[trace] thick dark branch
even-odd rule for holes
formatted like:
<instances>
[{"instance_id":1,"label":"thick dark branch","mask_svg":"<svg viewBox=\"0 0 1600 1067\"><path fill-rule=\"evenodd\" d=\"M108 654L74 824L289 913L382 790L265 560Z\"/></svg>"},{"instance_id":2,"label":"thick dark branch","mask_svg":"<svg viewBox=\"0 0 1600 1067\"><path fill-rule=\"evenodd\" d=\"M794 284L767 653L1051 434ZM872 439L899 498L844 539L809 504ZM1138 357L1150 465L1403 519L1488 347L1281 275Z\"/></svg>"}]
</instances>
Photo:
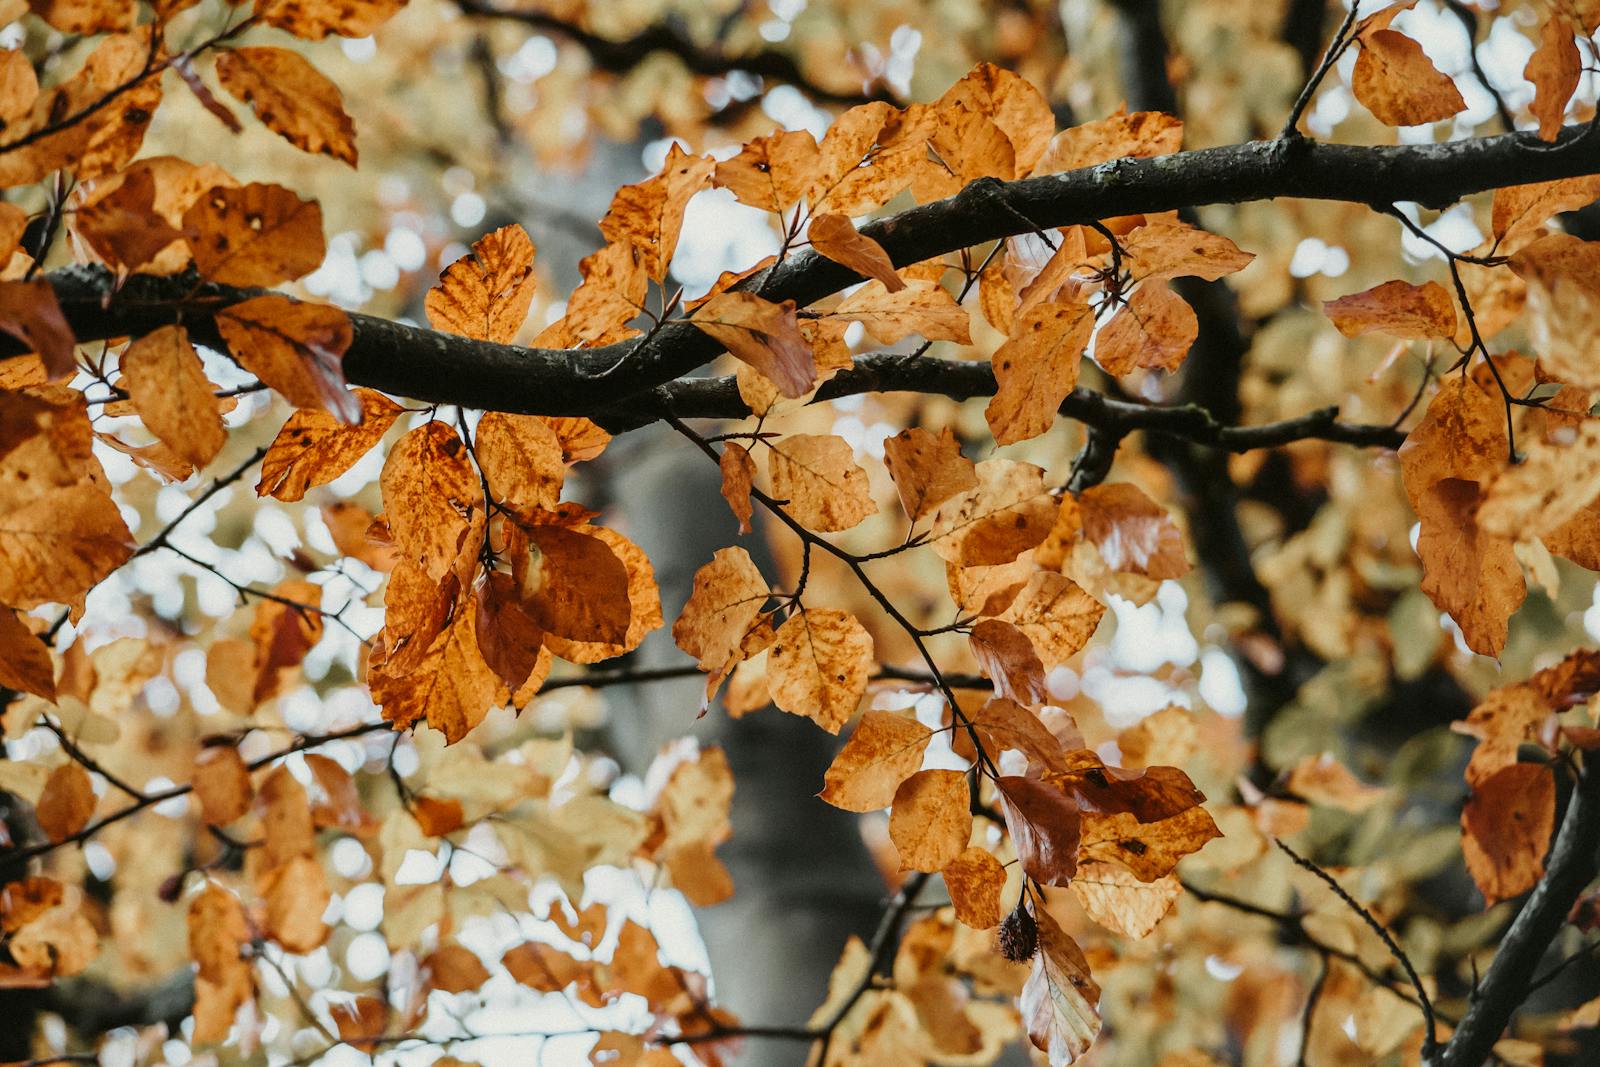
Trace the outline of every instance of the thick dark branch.
<instances>
[{"instance_id":1,"label":"thick dark branch","mask_svg":"<svg viewBox=\"0 0 1600 1067\"><path fill-rule=\"evenodd\" d=\"M1114 399L1088 389L1075 389L1061 405L1060 414L1115 436L1142 431L1235 452L1244 452L1311 439L1393 449L1403 442L1406 434L1390 425L1339 422L1336 408L1322 408L1296 418L1255 426L1231 426L1220 422L1199 404L1162 407ZM993 395L997 388L991 363L873 353L856 359L853 368L838 373L818 390L819 401L863 393L911 392L941 395L960 400ZM750 413L731 377L684 379L662 387L622 415L614 428L628 428L669 414L679 418L743 418Z\"/></svg>"},{"instance_id":2,"label":"thick dark branch","mask_svg":"<svg viewBox=\"0 0 1600 1067\"><path fill-rule=\"evenodd\" d=\"M848 106L879 100L891 103L899 102L883 87L853 92L833 90L809 78L790 54L771 50L732 54L697 43L677 27L665 22L650 26L630 38L619 40L604 37L543 11L502 7L487 0L457 0L457 6L468 15L516 21L536 31L558 35L582 47L596 67L609 73L623 75L637 68L649 55L659 52L674 56L695 74L716 77L744 71L770 82L792 85L817 101Z\"/></svg>"},{"instance_id":3,"label":"thick dark branch","mask_svg":"<svg viewBox=\"0 0 1600 1067\"><path fill-rule=\"evenodd\" d=\"M1503 937L1496 956L1473 995L1466 1014L1432 1067L1476 1067L1486 1061L1514 1013L1526 998L1538 964L1554 940L1578 896L1600 870L1600 771L1590 762L1580 776L1547 861L1546 872Z\"/></svg>"},{"instance_id":4,"label":"thick dark branch","mask_svg":"<svg viewBox=\"0 0 1600 1067\"><path fill-rule=\"evenodd\" d=\"M916 207L865 227L863 232L880 242L898 265L911 264L1028 230L1027 220L1048 228L1199 205L1288 198L1322 199L1384 206L1403 200L1439 208L1486 189L1600 172L1600 137L1569 126L1552 147L1528 133L1417 146L1368 147L1273 141L1186 152L1150 159L1124 159L1081 170L1005 183L983 179L948 199ZM719 344L686 322L671 322L647 337L592 350L544 350L476 341L363 315L352 315L356 335L343 363L349 381L418 400L521 413L593 415L686 374L720 354ZM71 325L81 341L140 334L174 319L180 312L198 338L206 341L212 312L253 294L176 279L135 278L105 307L110 278L98 270L71 269L50 274ZM848 269L807 250L744 283L771 300L793 299L802 307L862 280Z\"/></svg>"}]
</instances>

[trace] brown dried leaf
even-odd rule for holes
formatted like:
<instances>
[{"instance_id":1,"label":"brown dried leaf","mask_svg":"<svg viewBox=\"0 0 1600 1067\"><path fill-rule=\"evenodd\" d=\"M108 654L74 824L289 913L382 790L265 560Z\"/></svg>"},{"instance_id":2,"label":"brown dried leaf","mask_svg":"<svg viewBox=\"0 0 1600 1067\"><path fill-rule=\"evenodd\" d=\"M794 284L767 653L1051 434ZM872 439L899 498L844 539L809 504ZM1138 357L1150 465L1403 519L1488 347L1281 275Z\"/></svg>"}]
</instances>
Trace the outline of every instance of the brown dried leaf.
<instances>
[{"instance_id":1,"label":"brown dried leaf","mask_svg":"<svg viewBox=\"0 0 1600 1067\"><path fill-rule=\"evenodd\" d=\"M1046 696L1044 667L1026 635L1009 623L994 619L980 619L969 632L969 648L982 673L993 681L996 695L1024 705L1040 704Z\"/></svg>"},{"instance_id":2,"label":"brown dried leaf","mask_svg":"<svg viewBox=\"0 0 1600 1067\"><path fill-rule=\"evenodd\" d=\"M315 201L303 201L288 189L276 185L255 183L237 188L216 186L197 199L183 215L183 226L199 272L208 280L241 287L269 286L299 278L320 266L325 254L321 209Z\"/></svg>"},{"instance_id":3,"label":"brown dried leaf","mask_svg":"<svg viewBox=\"0 0 1600 1067\"><path fill-rule=\"evenodd\" d=\"M257 494L288 502L302 500L310 487L328 484L346 471L377 444L402 412L400 407L376 391L360 388L353 391L361 410L360 421L351 426L323 410L299 410L290 416L274 439L262 461L261 477L256 487ZM360 524L363 541L371 517Z\"/></svg>"},{"instance_id":4,"label":"brown dried leaf","mask_svg":"<svg viewBox=\"0 0 1600 1067\"><path fill-rule=\"evenodd\" d=\"M1158 581L1180 578L1190 570L1182 535L1166 510L1132 483L1115 483L1091 487L1080 494L1078 502L1084 536L1097 547L1107 567L1114 572L1139 574Z\"/></svg>"},{"instance_id":5,"label":"brown dried leaf","mask_svg":"<svg viewBox=\"0 0 1600 1067\"><path fill-rule=\"evenodd\" d=\"M500 692L500 680L485 662L477 646L475 612L460 611L447 630L436 638L421 663L408 674L396 678L383 672L382 662L370 666L369 683L374 701L382 707L384 717L398 729L409 729L422 720L445 735L447 743L455 744L482 720Z\"/></svg>"},{"instance_id":6,"label":"brown dried leaf","mask_svg":"<svg viewBox=\"0 0 1600 1067\"><path fill-rule=\"evenodd\" d=\"M1447 477L1483 482L1504 465L1508 452L1503 405L1468 377L1459 375L1448 378L1428 405L1424 418L1409 434L1399 450L1403 484L1414 511L1419 511L1424 492Z\"/></svg>"},{"instance_id":7,"label":"brown dried leaf","mask_svg":"<svg viewBox=\"0 0 1600 1067\"><path fill-rule=\"evenodd\" d=\"M1038 779L1005 775L996 780L1007 830L1024 872L1031 878L1046 885L1067 886L1076 872L1082 819L1077 798L1057 785Z\"/></svg>"},{"instance_id":8,"label":"brown dried leaf","mask_svg":"<svg viewBox=\"0 0 1600 1067\"><path fill-rule=\"evenodd\" d=\"M1081 950L1046 911L1038 909L1035 914L1038 926L1038 951L1032 970L1022 991L1019 1004L1030 1040L1036 1048L1046 1052L1052 1067L1073 1063L1088 1050L1100 1030L1101 1022L1097 1007L1101 991L1091 977L1088 964Z\"/></svg>"},{"instance_id":9,"label":"brown dried leaf","mask_svg":"<svg viewBox=\"0 0 1600 1067\"><path fill-rule=\"evenodd\" d=\"M628 569L606 541L583 530L551 526L533 526L527 536L538 551L537 569L531 569L522 586L523 602L530 618L548 633L576 642L616 644L627 636L631 615Z\"/></svg>"},{"instance_id":10,"label":"brown dried leaf","mask_svg":"<svg viewBox=\"0 0 1600 1067\"><path fill-rule=\"evenodd\" d=\"M75 371L75 356L76 338L60 307L52 285L44 277L31 280L0 281L0 331L9 334L39 356L52 382L69 376Z\"/></svg>"},{"instance_id":11,"label":"brown dried leaf","mask_svg":"<svg viewBox=\"0 0 1600 1067\"><path fill-rule=\"evenodd\" d=\"M354 336L348 314L335 306L300 302L276 295L265 295L230 306L216 315L216 324L235 359L297 408L324 409L346 423L355 424L363 417L363 404L347 385L342 368L343 357Z\"/></svg>"}]
</instances>

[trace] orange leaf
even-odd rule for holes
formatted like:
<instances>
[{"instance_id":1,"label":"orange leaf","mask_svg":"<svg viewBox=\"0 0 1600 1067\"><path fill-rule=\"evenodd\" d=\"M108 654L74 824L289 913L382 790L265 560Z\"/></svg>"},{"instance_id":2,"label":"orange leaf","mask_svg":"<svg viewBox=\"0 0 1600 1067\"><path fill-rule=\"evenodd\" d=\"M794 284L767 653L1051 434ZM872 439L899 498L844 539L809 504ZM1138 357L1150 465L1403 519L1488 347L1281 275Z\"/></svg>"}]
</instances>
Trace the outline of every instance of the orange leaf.
<instances>
[{"instance_id":1,"label":"orange leaf","mask_svg":"<svg viewBox=\"0 0 1600 1067\"><path fill-rule=\"evenodd\" d=\"M659 593L652 566L642 549L622 535L607 527L586 527L584 533L605 543L627 571L627 597L629 616L626 631L616 642L599 641L589 642L572 639L553 633L545 634L545 645L552 652L571 663L592 663L622 655L636 648L647 634L663 625Z\"/></svg>"},{"instance_id":2,"label":"orange leaf","mask_svg":"<svg viewBox=\"0 0 1600 1067\"><path fill-rule=\"evenodd\" d=\"M134 341L119 360L128 394L149 431L196 467L203 467L220 451L227 437L211 382L207 379L199 358L182 326L167 326Z\"/></svg>"},{"instance_id":3,"label":"orange leaf","mask_svg":"<svg viewBox=\"0 0 1600 1067\"><path fill-rule=\"evenodd\" d=\"M1073 894L1090 918L1121 936L1138 939L1148 935L1167 913L1184 890L1177 877L1169 875L1151 882L1143 882L1129 872L1109 864L1084 863L1071 884Z\"/></svg>"},{"instance_id":4,"label":"orange leaf","mask_svg":"<svg viewBox=\"0 0 1600 1067\"><path fill-rule=\"evenodd\" d=\"M9 688L33 694L53 703L56 698L55 667L49 646L27 625L22 615L10 609L0 607L0 684Z\"/></svg>"},{"instance_id":5,"label":"orange leaf","mask_svg":"<svg viewBox=\"0 0 1600 1067\"><path fill-rule=\"evenodd\" d=\"M725 346L733 355L770 379L782 395L793 398L803 396L816 385L817 371L810 344L799 330L793 300L776 304L750 293L738 291L719 294L697 308L689 322Z\"/></svg>"},{"instance_id":6,"label":"orange leaf","mask_svg":"<svg viewBox=\"0 0 1600 1067\"><path fill-rule=\"evenodd\" d=\"M476 552L474 532L480 529L484 512L480 480L467 461L465 445L450 427L435 420L409 431L391 449L380 480L391 532L401 553L419 563L435 581L451 570L462 552Z\"/></svg>"},{"instance_id":7,"label":"orange leaf","mask_svg":"<svg viewBox=\"0 0 1600 1067\"><path fill-rule=\"evenodd\" d=\"M524 605L531 619L547 632L572 641L618 643L626 637L631 616L628 569L605 541L582 530L550 526L533 526L527 535L539 552L538 572L531 572L522 589Z\"/></svg>"},{"instance_id":8,"label":"orange leaf","mask_svg":"<svg viewBox=\"0 0 1600 1067\"><path fill-rule=\"evenodd\" d=\"M833 435L794 434L770 445L768 467L774 496L783 503L785 511L810 530L822 532L847 530L877 511L865 470L855 462L853 448L841 438Z\"/></svg>"},{"instance_id":9,"label":"orange leaf","mask_svg":"<svg viewBox=\"0 0 1600 1067\"><path fill-rule=\"evenodd\" d=\"M949 427L942 428L938 435L917 427L911 427L884 441L886 465L907 515L914 521L923 517L954 494L974 488L978 482L974 463L961 454L960 447Z\"/></svg>"},{"instance_id":10,"label":"orange leaf","mask_svg":"<svg viewBox=\"0 0 1600 1067\"><path fill-rule=\"evenodd\" d=\"M1466 109L1465 101L1451 79L1436 68L1417 42L1396 30L1385 27L1371 30L1359 35L1360 52L1352 76L1351 87L1354 94L1381 122L1393 126L1406 126L1441 121Z\"/></svg>"},{"instance_id":11,"label":"orange leaf","mask_svg":"<svg viewBox=\"0 0 1600 1067\"><path fill-rule=\"evenodd\" d=\"M1133 230L1122 242L1124 260L1134 280L1169 278L1191 276L1213 281L1243 269L1254 259L1254 254L1242 251L1229 238L1202 230L1176 219L1148 223Z\"/></svg>"},{"instance_id":12,"label":"orange leaf","mask_svg":"<svg viewBox=\"0 0 1600 1067\"><path fill-rule=\"evenodd\" d=\"M740 534L752 532L750 521L753 513L750 495L755 471L755 465L746 448L734 442L727 442L718 461L722 477L721 492L739 523Z\"/></svg>"},{"instance_id":13,"label":"orange leaf","mask_svg":"<svg viewBox=\"0 0 1600 1067\"><path fill-rule=\"evenodd\" d=\"M237 1009L253 997L255 988L252 964L243 955L243 948L253 940L242 902L235 895L216 883L208 881L204 890L192 899L187 918L189 953L197 964L194 1041L199 1044L224 1040L232 1026Z\"/></svg>"},{"instance_id":14,"label":"orange leaf","mask_svg":"<svg viewBox=\"0 0 1600 1067\"><path fill-rule=\"evenodd\" d=\"M496 700L501 681L484 661L477 644L474 613L464 611L433 641L421 663L405 676L393 677L383 672L381 662L370 666L369 683L374 701L382 707L384 717L398 729L410 728L422 720L445 735L448 744L456 743L478 724Z\"/></svg>"},{"instance_id":15,"label":"orange leaf","mask_svg":"<svg viewBox=\"0 0 1600 1067\"><path fill-rule=\"evenodd\" d=\"M690 156L674 143L669 150L659 175L619 189L599 226L608 242L629 242L639 250L644 268L649 277L660 283L664 280L679 239L687 202L709 181L716 164L710 157Z\"/></svg>"},{"instance_id":16,"label":"orange leaf","mask_svg":"<svg viewBox=\"0 0 1600 1067\"><path fill-rule=\"evenodd\" d=\"M719 549L711 561L696 571L692 593L679 618L672 627L672 635L678 647L697 659L700 669L713 674L708 683L708 695L742 657L741 647L746 635L755 625L770 594L768 585L746 551L738 546Z\"/></svg>"},{"instance_id":17,"label":"orange leaf","mask_svg":"<svg viewBox=\"0 0 1600 1067\"><path fill-rule=\"evenodd\" d=\"M263 21L305 39L319 40L331 34L355 38L370 36L380 25L405 6L407 0L256 0L253 13Z\"/></svg>"},{"instance_id":18,"label":"orange leaf","mask_svg":"<svg viewBox=\"0 0 1600 1067\"><path fill-rule=\"evenodd\" d=\"M1503 405L1468 377L1456 375L1446 380L1429 404L1423 419L1408 435L1399 452L1403 484L1414 511L1420 512L1422 497L1431 486L1449 477L1484 483L1505 464L1508 453Z\"/></svg>"},{"instance_id":19,"label":"orange leaf","mask_svg":"<svg viewBox=\"0 0 1600 1067\"><path fill-rule=\"evenodd\" d=\"M896 272L887 251L876 241L859 233L854 224L848 217L836 214L821 214L814 216L807 230L807 238L816 252L855 271L864 277L875 279L882 283L890 294L905 289L905 283Z\"/></svg>"},{"instance_id":20,"label":"orange leaf","mask_svg":"<svg viewBox=\"0 0 1600 1067\"><path fill-rule=\"evenodd\" d=\"M966 773L956 770L934 769L919 771L902 782L893 798L889 826L890 837L899 852L900 870L937 871L956 859L968 845L973 823Z\"/></svg>"},{"instance_id":21,"label":"orange leaf","mask_svg":"<svg viewBox=\"0 0 1600 1067\"><path fill-rule=\"evenodd\" d=\"M1080 494L1078 501L1084 536L1096 545L1108 568L1115 572L1140 574L1156 580L1178 579L1190 570L1182 535L1164 507L1152 500L1138 487L1128 482L1090 487Z\"/></svg>"},{"instance_id":22,"label":"orange leaf","mask_svg":"<svg viewBox=\"0 0 1600 1067\"><path fill-rule=\"evenodd\" d=\"M1162 112L1146 111L1129 114L1119 110L1115 115L1068 129L1056 135L1034 172L1042 174L1075 170L1126 157L1145 158L1178 152L1182 146L1183 124L1180 119Z\"/></svg>"},{"instance_id":23,"label":"orange leaf","mask_svg":"<svg viewBox=\"0 0 1600 1067\"><path fill-rule=\"evenodd\" d=\"M1600 197L1600 175L1586 175L1552 181L1500 187L1494 191L1492 205L1492 232L1498 241L1536 230L1555 214L1584 207Z\"/></svg>"},{"instance_id":24,"label":"orange leaf","mask_svg":"<svg viewBox=\"0 0 1600 1067\"><path fill-rule=\"evenodd\" d=\"M1561 130L1567 104L1578 85L1582 67L1581 59L1575 37L1575 28L1568 18L1558 13L1553 13L1545 20L1540 33L1540 43L1527 62L1522 75L1536 88L1531 110L1539 122L1539 135L1542 140L1553 142Z\"/></svg>"},{"instance_id":25,"label":"orange leaf","mask_svg":"<svg viewBox=\"0 0 1600 1067\"><path fill-rule=\"evenodd\" d=\"M881 810L892 803L901 784L921 767L933 731L912 718L886 711L870 710L863 714L852 736L839 751L825 774L825 786L820 795L823 800L844 810L861 813Z\"/></svg>"},{"instance_id":26,"label":"orange leaf","mask_svg":"<svg viewBox=\"0 0 1600 1067\"><path fill-rule=\"evenodd\" d=\"M429 322L437 330L475 339L505 343L512 342L526 319L538 283L533 271L535 248L522 226L513 223L487 234L474 243L471 252L454 261L440 276L440 282L426 296L425 307Z\"/></svg>"},{"instance_id":27,"label":"orange leaf","mask_svg":"<svg viewBox=\"0 0 1600 1067\"><path fill-rule=\"evenodd\" d=\"M932 282L914 282L892 294L880 281L871 281L844 299L831 313L831 317L861 322L874 339L885 345L896 343L913 333L919 333L928 341L944 340L970 345L969 315L947 290Z\"/></svg>"},{"instance_id":28,"label":"orange leaf","mask_svg":"<svg viewBox=\"0 0 1600 1067\"><path fill-rule=\"evenodd\" d=\"M816 140L807 130L779 131L747 142L736 156L716 164L712 184L717 187L730 189L739 202L770 212L782 212L798 200L821 161Z\"/></svg>"},{"instance_id":29,"label":"orange leaf","mask_svg":"<svg viewBox=\"0 0 1600 1067\"><path fill-rule=\"evenodd\" d=\"M865 692L873 660L873 640L853 615L841 611L821 609L801 610L791 615L778 630L768 658L768 679L773 703L782 710L809 718L830 733L837 733L854 712Z\"/></svg>"},{"instance_id":30,"label":"orange leaf","mask_svg":"<svg viewBox=\"0 0 1600 1067\"><path fill-rule=\"evenodd\" d=\"M1121 376L1137 368L1175 370L1182 364L1198 334L1198 321L1191 306L1164 284L1145 284L1136 289L1099 332L1095 340L1094 359L1110 374Z\"/></svg>"},{"instance_id":31,"label":"orange leaf","mask_svg":"<svg viewBox=\"0 0 1600 1067\"><path fill-rule=\"evenodd\" d=\"M1374 331L1409 339L1450 338L1456 333L1456 309L1449 292L1438 283L1430 281L1419 287L1396 279L1367 290L1324 302L1324 312L1345 337L1357 337Z\"/></svg>"},{"instance_id":32,"label":"orange leaf","mask_svg":"<svg viewBox=\"0 0 1600 1067\"><path fill-rule=\"evenodd\" d=\"M1044 471L1035 465L994 458L976 464L977 485L943 501L934 513L930 533L931 547L942 559L961 567L1007 564L1049 535L1059 506L1044 484Z\"/></svg>"},{"instance_id":33,"label":"orange leaf","mask_svg":"<svg viewBox=\"0 0 1600 1067\"><path fill-rule=\"evenodd\" d=\"M565 474L565 465L561 441L549 424L541 418L488 411L483 415L474 431L473 453L488 485L491 499L516 513L527 515L539 509L554 509L559 505Z\"/></svg>"},{"instance_id":34,"label":"orange leaf","mask_svg":"<svg viewBox=\"0 0 1600 1067\"><path fill-rule=\"evenodd\" d=\"M272 442L263 460L261 477L256 487L257 496L270 496L286 502L302 499L309 488L329 483L346 471L379 442L403 410L383 395L369 389L355 389L354 395L361 408L361 420L352 426L321 410L299 410L291 415ZM370 519L360 529L363 536Z\"/></svg>"},{"instance_id":35,"label":"orange leaf","mask_svg":"<svg viewBox=\"0 0 1600 1067\"><path fill-rule=\"evenodd\" d=\"M998 389L984 412L997 444L1009 444L1041 435L1051 427L1057 410L1076 384L1081 357L1093 328L1094 314L1086 303L1072 301L1037 303L1017 320L1010 337L994 353L992 361Z\"/></svg>"},{"instance_id":36,"label":"orange leaf","mask_svg":"<svg viewBox=\"0 0 1600 1067\"><path fill-rule=\"evenodd\" d=\"M1106 608L1070 579L1052 572L1034 573L1000 617L1015 626L1030 639L1046 669L1055 667L1082 649L1093 635Z\"/></svg>"},{"instance_id":37,"label":"orange leaf","mask_svg":"<svg viewBox=\"0 0 1600 1067\"><path fill-rule=\"evenodd\" d=\"M253 790L249 772L237 749L231 745L211 745L201 749L195 760L195 767L191 781L196 795L200 802L205 821L212 825L225 825L243 816L250 808Z\"/></svg>"},{"instance_id":38,"label":"orange leaf","mask_svg":"<svg viewBox=\"0 0 1600 1067\"><path fill-rule=\"evenodd\" d=\"M183 240L184 234L155 209L157 193L155 171L146 167L129 170L110 192L92 199L78 210L73 221L74 232L108 263L123 272L136 271L148 264L174 242Z\"/></svg>"},{"instance_id":39,"label":"orange leaf","mask_svg":"<svg viewBox=\"0 0 1600 1067\"><path fill-rule=\"evenodd\" d=\"M268 46L224 49L216 59L216 71L223 88L253 109L259 119L269 128L304 152L326 155L355 167L357 162L354 124L344 109L340 89L297 52Z\"/></svg>"},{"instance_id":40,"label":"orange leaf","mask_svg":"<svg viewBox=\"0 0 1600 1067\"><path fill-rule=\"evenodd\" d=\"M51 842L58 843L76 834L86 826L96 806L96 797L88 773L77 762L68 762L58 767L50 774L35 808L35 814L40 827Z\"/></svg>"},{"instance_id":41,"label":"orange leaf","mask_svg":"<svg viewBox=\"0 0 1600 1067\"><path fill-rule=\"evenodd\" d=\"M268 286L298 278L319 267L326 253L320 206L314 201L303 201L288 189L275 185L255 183L239 188L216 186L197 199L183 216L183 226L200 273L209 280L235 286Z\"/></svg>"},{"instance_id":42,"label":"orange leaf","mask_svg":"<svg viewBox=\"0 0 1600 1067\"><path fill-rule=\"evenodd\" d=\"M1480 526L1479 505L1483 499L1478 483L1449 477L1436 483L1421 495L1418 514L1422 526L1416 550L1425 570L1421 588L1439 609L1450 614L1461 629L1466 645L1482 655L1498 656L1507 638L1509 617L1520 606L1526 594L1526 584L1510 538L1491 533Z\"/></svg>"},{"instance_id":43,"label":"orange leaf","mask_svg":"<svg viewBox=\"0 0 1600 1067\"><path fill-rule=\"evenodd\" d=\"M217 325L236 360L296 407L307 409L323 408L345 423L356 424L364 414L362 402L347 386L342 367L342 359L354 336L347 313L330 305L302 303L278 295L265 295L229 307L217 315Z\"/></svg>"},{"instance_id":44,"label":"orange leaf","mask_svg":"<svg viewBox=\"0 0 1600 1067\"><path fill-rule=\"evenodd\" d=\"M1511 764L1477 784L1461 815L1462 849L1469 871L1489 905L1520 895L1535 885L1544 873L1544 861L1554 823L1556 792L1551 768L1536 764Z\"/></svg>"},{"instance_id":45,"label":"orange leaf","mask_svg":"<svg viewBox=\"0 0 1600 1067\"><path fill-rule=\"evenodd\" d=\"M1006 879L1005 867L986 849L974 847L965 850L943 869L942 874L959 922L975 929L989 929L998 925L1001 919L1001 895Z\"/></svg>"},{"instance_id":46,"label":"orange leaf","mask_svg":"<svg viewBox=\"0 0 1600 1067\"><path fill-rule=\"evenodd\" d=\"M38 354L52 382L67 377L74 372L76 339L60 308L53 287L42 277L28 281L0 281L0 330L14 337L31 351Z\"/></svg>"},{"instance_id":47,"label":"orange leaf","mask_svg":"<svg viewBox=\"0 0 1600 1067\"><path fill-rule=\"evenodd\" d=\"M945 92L934 106L942 111L958 106L988 117L1005 136L1012 149L1015 177L1029 174L1048 148L1055 130L1055 115L1043 94L1023 77L991 63L982 62Z\"/></svg>"}]
</instances>

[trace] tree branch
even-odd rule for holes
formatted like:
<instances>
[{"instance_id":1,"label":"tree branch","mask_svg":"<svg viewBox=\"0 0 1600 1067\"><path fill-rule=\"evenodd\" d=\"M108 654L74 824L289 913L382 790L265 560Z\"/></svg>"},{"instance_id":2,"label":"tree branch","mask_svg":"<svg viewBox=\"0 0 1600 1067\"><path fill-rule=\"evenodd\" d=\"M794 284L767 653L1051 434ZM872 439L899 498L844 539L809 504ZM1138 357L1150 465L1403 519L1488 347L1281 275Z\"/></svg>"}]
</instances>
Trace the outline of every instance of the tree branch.
<instances>
[{"instance_id":1,"label":"tree branch","mask_svg":"<svg viewBox=\"0 0 1600 1067\"><path fill-rule=\"evenodd\" d=\"M1084 169L1005 183L980 179L953 197L913 208L862 228L884 246L898 266L914 263L1028 230L1020 218L1044 227L1089 223L1107 217L1165 211L1187 206L1289 198L1320 199L1382 206L1406 200L1437 208L1491 188L1600 172L1600 138L1575 125L1547 147L1530 133L1422 145L1372 147L1272 141L1177 153L1149 159L1123 159ZM354 339L343 363L350 382L425 401L523 413L594 415L689 373L723 351L717 342L685 321L670 322L648 336L596 349L546 350L477 341L353 313ZM179 278L132 278L106 307L112 279L99 269L70 268L48 275L80 341L142 334L171 322L180 314L199 341L221 345L209 316L256 293ZM859 274L807 250L743 282L767 298L807 305L862 280ZM7 339L0 354L16 354L19 343ZM995 211L997 196L1008 210Z\"/></svg>"},{"instance_id":2,"label":"tree branch","mask_svg":"<svg viewBox=\"0 0 1600 1067\"><path fill-rule=\"evenodd\" d=\"M1473 993L1467 1013L1432 1067L1476 1067L1486 1061L1517 1008L1525 1001L1537 966L1567 918L1571 906L1600 869L1600 768L1586 764L1578 780L1547 861L1546 871L1505 934L1493 962Z\"/></svg>"},{"instance_id":3,"label":"tree branch","mask_svg":"<svg viewBox=\"0 0 1600 1067\"><path fill-rule=\"evenodd\" d=\"M664 22L649 26L632 37L621 40L604 37L545 12L501 7L486 0L456 0L457 6L467 15L518 22L536 31L554 34L581 46L597 68L616 75L633 71L649 56L658 52L674 55L692 73L714 77L740 72L756 75L769 82L791 85L819 102L848 106L877 101L895 104L899 101L882 86L855 92L840 91L823 86L806 75L791 55L767 49L743 54L732 54L700 45L675 25Z\"/></svg>"}]
</instances>

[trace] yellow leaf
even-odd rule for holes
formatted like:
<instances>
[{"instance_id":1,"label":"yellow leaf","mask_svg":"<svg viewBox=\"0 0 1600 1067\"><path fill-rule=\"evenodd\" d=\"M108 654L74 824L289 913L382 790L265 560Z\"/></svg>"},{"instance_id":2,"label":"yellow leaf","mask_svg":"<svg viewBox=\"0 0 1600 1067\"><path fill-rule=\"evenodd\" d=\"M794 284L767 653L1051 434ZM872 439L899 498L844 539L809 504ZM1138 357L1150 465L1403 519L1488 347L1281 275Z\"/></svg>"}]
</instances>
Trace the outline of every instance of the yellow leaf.
<instances>
[{"instance_id":1,"label":"yellow leaf","mask_svg":"<svg viewBox=\"0 0 1600 1067\"><path fill-rule=\"evenodd\" d=\"M825 785L820 795L823 800L844 810L862 813L880 810L892 804L900 784L920 769L932 731L914 719L886 711L870 710L863 714L854 732L835 757L824 776Z\"/></svg>"},{"instance_id":2,"label":"yellow leaf","mask_svg":"<svg viewBox=\"0 0 1600 1067\"><path fill-rule=\"evenodd\" d=\"M932 769L917 772L902 782L893 798L889 827L890 836L898 851L901 870L937 871L956 859L966 847L971 836L973 820L966 774L958 770Z\"/></svg>"},{"instance_id":3,"label":"yellow leaf","mask_svg":"<svg viewBox=\"0 0 1600 1067\"><path fill-rule=\"evenodd\" d=\"M808 529L819 532L831 532L849 529L877 511L865 470L855 462L853 448L841 438L831 435L794 434L770 445L768 466L774 496L783 503L784 510Z\"/></svg>"},{"instance_id":4,"label":"yellow leaf","mask_svg":"<svg viewBox=\"0 0 1600 1067\"><path fill-rule=\"evenodd\" d=\"M809 718L830 733L837 733L855 711L866 688L873 662L873 641L852 614L827 609L801 610L790 616L778 630L768 658L768 678L774 704L782 710Z\"/></svg>"},{"instance_id":5,"label":"yellow leaf","mask_svg":"<svg viewBox=\"0 0 1600 1067\"><path fill-rule=\"evenodd\" d=\"M1057 409L1076 384L1081 357L1093 328L1094 314L1086 303L1061 301L1037 303L1017 320L1010 337L994 353L992 361L997 384L996 393L984 412L997 444L1009 444L1041 435L1052 426Z\"/></svg>"}]
</instances>

